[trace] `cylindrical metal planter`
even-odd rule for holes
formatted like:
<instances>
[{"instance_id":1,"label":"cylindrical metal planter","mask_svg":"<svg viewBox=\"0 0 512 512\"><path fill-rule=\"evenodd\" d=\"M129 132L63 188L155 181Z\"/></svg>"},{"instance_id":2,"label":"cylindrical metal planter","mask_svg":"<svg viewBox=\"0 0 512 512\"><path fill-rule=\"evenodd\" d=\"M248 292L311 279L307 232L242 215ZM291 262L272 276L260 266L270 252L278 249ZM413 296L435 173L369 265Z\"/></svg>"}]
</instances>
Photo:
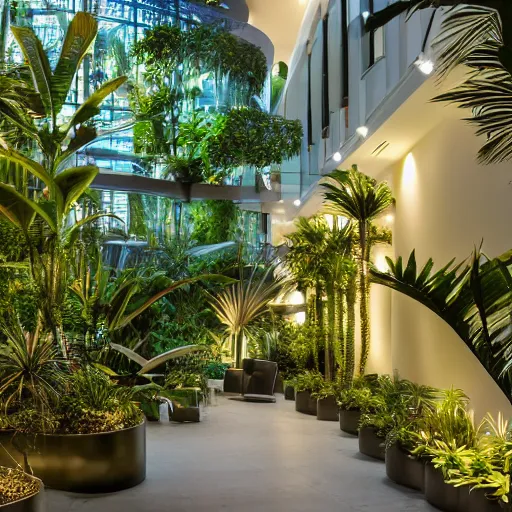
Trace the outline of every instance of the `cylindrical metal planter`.
<instances>
[{"instance_id":1,"label":"cylindrical metal planter","mask_svg":"<svg viewBox=\"0 0 512 512\"><path fill-rule=\"evenodd\" d=\"M385 454L386 472L388 478L398 484L414 489L422 491L424 486L424 463L420 460L408 453L395 443L387 449Z\"/></svg>"},{"instance_id":2,"label":"cylindrical metal planter","mask_svg":"<svg viewBox=\"0 0 512 512\"><path fill-rule=\"evenodd\" d=\"M446 483L444 479L442 471L435 468L433 464L429 463L425 465L425 478L424 489L426 500L432 505L446 512L459 512L459 499L460 489Z\"/></svg>"},{"instance_id":3,"label":"cylindrical metal planter","mask_svg":"<svg viewBox=\"0 0 512 512\"><path fill-rule=\"evenodd\" d=\"M169 407L169 420L182 423L189 422L200 422L200 407L179 407L175 405L171 411Z\"/></svg>"},{"instance_id":4,"label":"cylindrical metal planter","mask_svg":"<svg viewBox=\"0 0 512 512\"><path fill-rule=\"evenodd\" d=\"M317 419L324 421L338 421L338 411L339 409L334 396L323 398L317 400Z\"/></svg>"},{"instance_id":5,"label":"cylindrical metal planter","mask_svg":"<svg viewBox=\"0 0 512 512\"><path fill-rule=\"evenodd\" d=\"M369 427L364 427L359 430L359 450L361 453L370 457L384 461L385 459L385 446L384 448L385 439L378 436L375 432L373 428Z\"/></svg>"},{"instance_id":6,"label":"cylindrical metal planter","mask_svg":"<svg viewBox=\"0 0 512 512\"><path fill-rule=\"evenodd\" d=\"M280 373L278 373L276 377L276 379L274 389L274 393L284 393L284 384L283 379Z\"/></svg>"},{"instance_id":7,"label":"cylindrical metal planter","mask_svg":"<svg viewBox=\"0 0 512 512\"><path fill-rule=\"evenodd\" d=\"M316 416L317 412L317 400L311 398L311 392L307 391L300 391L295 393L295 399L296 411L306 414L312 415Z\"/></svg>"},{"instance_id":8,"label":"cylindrical metal planter","mask_svg":"<svg viewBox=\"0 0 512 512\"><path fill-rule=\"evenodd\" d=\"M1 512L45 512L44 499L44 486L42 482L37 478L30 475L26 476L30 478L38 481L40 487L38 493L28 497L4 505L0 505Z\"/></svg>"},{"instance_id":9,"label":"cylindrical metal planter","mask_svg":"<svg viewBox=\"0 0 512 512\"><path fill-rule=\"evenodd\" d=\"M459 487L459 497L458 512L498 512L503 511L498 500L490 500L486 497L486 493L491 492L492 494L492 489L474 489L470 491L470 486Z\"/></svg>"},{"instance_id":10,"label":"cylindrical metal planter","mask_svg":"<svg viewBox=\"0 0 512 512\"><path fill-rule=\"evenodd\" d=\"M293 386L287 385L286 385L284 389L284 396L286 400L295 400L295 391Z\"/></svg>"},{"instance_id":11,"label":"cylindrical metal planter","mask_svg":"<svg viewBox=\"0 0 512 512\"><path fill-rule=\"evenodd\" d=\"M354 435L358 435L358 429L359 423L361 416L361 411L355 410L346 410L340 409L339 411L340 429L344 432Z\"/></svg>"},{"instance_id":12,"label":"cylindrical metal planter","mask_svg":"<svg viewBox=\"0 0 512 512\"><path fill-rule=\"evenodd\" d=\"M113 432L92 434L62 435L28 435L16 434L7 444L5 436L1 439L3 446L9 450L17 461L23 463L24 452L34 475L42 480L45 486L59 490L88 493L112 492L133 487L144 481L146 474L146 448L145 421L138 426ZM6 466L12 467L17 463L12 460Z\"/></svg>"}]
</instances>

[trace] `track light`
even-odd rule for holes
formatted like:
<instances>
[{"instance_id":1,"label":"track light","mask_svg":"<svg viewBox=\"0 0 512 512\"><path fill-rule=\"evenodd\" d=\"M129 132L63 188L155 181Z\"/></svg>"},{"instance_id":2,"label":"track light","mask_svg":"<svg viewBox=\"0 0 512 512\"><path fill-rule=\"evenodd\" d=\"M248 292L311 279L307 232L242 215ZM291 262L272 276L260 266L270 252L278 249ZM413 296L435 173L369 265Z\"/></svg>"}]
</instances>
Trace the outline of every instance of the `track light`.
<instances>
[{"instance_id":1,"label":"track light","mask_svg":"<svg viewBox=\"0 0 512 512\"><path fill-rule=\"evenodd\" d=\"M340 162L342 159L341 153L339 152L335 152L333 155L333 160L336 162Z\"/></svg>"}]
</instances>

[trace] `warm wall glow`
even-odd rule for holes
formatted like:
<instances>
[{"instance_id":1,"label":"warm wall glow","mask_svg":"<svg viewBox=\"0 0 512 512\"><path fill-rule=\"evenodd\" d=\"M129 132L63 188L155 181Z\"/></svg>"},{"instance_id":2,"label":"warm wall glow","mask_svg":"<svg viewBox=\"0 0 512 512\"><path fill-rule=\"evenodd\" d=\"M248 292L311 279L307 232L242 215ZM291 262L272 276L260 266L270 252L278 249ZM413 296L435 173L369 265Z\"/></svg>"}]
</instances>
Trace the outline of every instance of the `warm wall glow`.
<instances>
[{"instance_id":1,"label":"warm wall glow","mask_svg":"<svg viewBox=\"0 0 512 512\"><path fill-rule=\"evenodd\" d=\"M332 230L334 225L334 219L333 215L329 214L325 214L324 216L326 221L328 225L330 230Z\"/></svg>"},{"instance_id":2,"label":"warm wall glow","mask_svg":"<svg viewBox=\"0 0 512 512\"><path fill-rule=\"evenodd\" d=\"M386 272L389 268L386 259L385 254L380 253L376 255L374 262L375 266L378 270L382 272Z\"/></svg>"},{"instance_id":3,"label":"warm wall glow","mask_svg":"<svg viewBox=\"0 0 512 512\"><path fill-rule=\"evenodd\" d=\"M302 292L296 290L292 292L286 297L286 302L287 304L296 305L301 305L305 303L305 298Z\"/></svg>"},{"instance_id":4,"label":"warm wall glow","mask_svg":"<svg viewBox=\"0 0 512 512\"><path fill-rule=\"evenodd\" d=\"M415 160L413 154L409 153L406 157L404 161L402 172L402 178L401 182L402 186L402 192L407 193L413 192L416 187L417 181L417 168Z\"/></svg>"},{"instance_id":5,"label":"warm wall glow","mask_svg":"<svg viewBox=\"0 0 512 512\"><path fill-rule=\"evenodd\" d=\"M306 320L306 313L304 312L299 312L294 315L294 322L300 325L304 324Z\"/></svg>"}]
</instances>

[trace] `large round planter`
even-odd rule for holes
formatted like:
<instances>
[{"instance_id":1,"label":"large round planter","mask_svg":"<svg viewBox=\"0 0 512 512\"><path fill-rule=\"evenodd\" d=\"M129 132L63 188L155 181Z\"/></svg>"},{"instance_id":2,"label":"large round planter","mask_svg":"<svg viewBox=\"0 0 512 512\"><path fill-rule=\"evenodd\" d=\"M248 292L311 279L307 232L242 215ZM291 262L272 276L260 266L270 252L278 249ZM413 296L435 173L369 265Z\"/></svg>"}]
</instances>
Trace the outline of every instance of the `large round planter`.
<instances>
[{"instance_id":1,"label":"large round planter","mask_svg":"<svg viewBox=\"0 0 512 512\"><path fill-rule=\"evenodd\" d=\"M317 400L317 419L324 421L338 421L338 412L339 408L337 404L334 395L329 397L323 398Z\"/></svg>"},{"instance_id":2,"label":"large round planter","mask_svg":"<svg viewBox=\"0 0 512 512\"><path fill-rule=\"evenodd\" d=\"M489 489L474 489L470 491L469 485L464 487L459 487L459 495L458 512L498 512L503 511L498 501L494 500L490 500L486 497L486 493L493 491Z\"/></svg>"},{"instance_id":3,"label":"large round planter","mask_svg":"<svg viewBox=\"0 0 512 512\"><path fill-rule=\"evenodd\" d=\"M430 504L446 512L459 512L459 495L462 490L446 483L444 479L442 471L435 468L433 464L427 463L425 466L425 472L424 491L426 499ZM461 492L467 492L465 489Z\"/></svg>"},{"instance_id":4,"label":"large round planter","mask_svg":"<svg viewBox=\"0 0 512 512\"><path fill-rule=\"evenodd\" d=\"M359 430L359 450L361 453L370 457L384 461L385 459L385 446L384 448L385 439L378 436L375 432L373 428L369 427L364 427Z\"/></svg>"},{"instance_id":5,"label":"large round planter","mask_svg":"<svg viewBox=\"0 0 512 512\"><path fill-rule=\"evenodd\" d=\"M146 474L146 425L144 421L139 426L113 432L92 434L62 435L48 435L44 434L30 435L17 434L6 437L5 433L0 437L0 441L14 459L4 465L13 467L19 462L23 466L25 458L34 475L42 480L46 487L64 491L88 493L112 492L133 487L144 481ZM2 457L2 462L8 462L9 457Z\"/></svg>"},{"instance_id":6,"label":"large round planter","mask_svg":"<svg viewBox=\"0 0 512 512\"><path fill-rule=\"evenodd\" d=\"M422 491L424 486L425 471L423 462L405 451L396 443L387 449L385 454L386 472L388 478L396 483L413 489Z\"/></svg>"},{"instance_id":7,"label":"large round planter","mask_svg":"<svg viewBox=\"0 0 512 512\"><path fill-rule=\"evenodd\" d=\"M316 416L317 412L317 400L311 398L311 392L307 391L300 391L295 393L295 403L296 411L306 414L312 415Z\"/></svg>"},{"instance_id":8,"label":"large round planter","mask_svg":"<svg viewBox=\"0 0 512 512\"><path fill-rule=\"evenodd\" d=\"M37 478L30 475L26 475L30 478L37 481L39 484L39 492L31 496L6 504L0 506L1 512L44 512L45 509L44 504L44 486L42 482Z\"/></svg>"},{"instance_id":9,"label":"large round planter","mask_svg":"<svg viewBox=\"0 0 512 512\"><path fill-rule=\"evenodd\" d=\"M346 410L340 409L339 412L340 429L345 432L354 435L358 435L359 423L361 416L361 411L357 410Z\"/></svg>"},{"instance_id":10,"label":"large round planter","mask_svg":"<svg viewBox=\"0 0 512 512\"><path fill-rule=\"evenodd\" d=\"M284 389L284 394L285 400L295 400L295 391L293 386L287 385L286 385Z\"/></svg>"}]
</instances>

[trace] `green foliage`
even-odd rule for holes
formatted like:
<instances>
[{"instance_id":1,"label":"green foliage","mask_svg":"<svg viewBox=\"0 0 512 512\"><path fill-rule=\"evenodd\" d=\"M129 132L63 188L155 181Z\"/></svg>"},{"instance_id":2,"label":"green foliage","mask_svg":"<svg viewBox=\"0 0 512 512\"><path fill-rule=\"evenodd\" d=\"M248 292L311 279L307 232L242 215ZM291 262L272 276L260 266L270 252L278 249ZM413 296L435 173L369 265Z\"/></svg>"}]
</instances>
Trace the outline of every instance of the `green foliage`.
<instances>
[{"instance_id":1,"label":"green foliage","mask_svg":"<svg viewBox=\"0 0 512 512\"><path fill-rule=\"evenodd\" d=\"M305 371L305 372L298 374L292 381L296 392L307 391L311 393L315 393L320 392L323 388L324 390L325 382L322 375L317 371Z\"/></svg>"},{"instance_id":2,"label":"green foliage","mask_svg":"<svg viewBox=\"0 0 512 512\"><path fill-rule=\"evenodd\" d=\"M200 245L205 245L216 244L232 240L237 226L239 211L239 207L231 201L217 200L207 200L203 201L193 201L189 210L193 226L191 237Z\"/></svg>"},{"instance_id":3,"label":"green foliage","mask_svg":"<svg viewBox=\"0 0 512 512\"><path fill-rule=\"evenodd\" d=\"M258 169L262 169L273 164L280 164L285 160L292 158L300 153L303 131L300 121L287 120L279 116L274 116L260 110L245 107L231 110L225 115L217 116L212 127L212 136L208 142L208 152L211 163L214 167L225 169L232 169L244 165L252 166Z\"/></svg>"},{"instance_id":4,"label":"green foliage","mask_svg":"<svg viewBox=\"0 0 512 512\"><path fill-rule=\"evenodd\" d=\"M224 378L225 373L230 366L230 364L216 361L210 361L205 364L204 373L207 379L213 379L220 380Z\"/></svg>"}]
</instances>

